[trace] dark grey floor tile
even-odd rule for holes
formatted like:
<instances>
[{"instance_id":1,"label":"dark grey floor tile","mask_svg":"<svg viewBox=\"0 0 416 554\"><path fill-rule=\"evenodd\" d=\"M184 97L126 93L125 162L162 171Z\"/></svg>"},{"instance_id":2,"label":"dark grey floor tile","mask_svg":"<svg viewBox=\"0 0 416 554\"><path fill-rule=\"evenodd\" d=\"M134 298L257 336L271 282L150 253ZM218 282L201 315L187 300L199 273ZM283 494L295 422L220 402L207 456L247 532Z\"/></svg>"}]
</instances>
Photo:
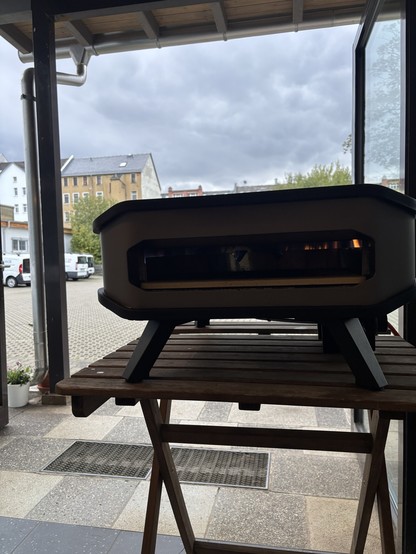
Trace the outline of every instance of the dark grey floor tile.
<instances>
[{"instance_id":1,"label":"dark grey floor tile","mask_svg":"<svg viewBox=\"0 0 416 554\"><path fill-rule=\"evenodd\" d=\"M137 554L142 544L143 535L141 533L122 531L115 540L114 544L108 554ZM185 551L181 539L178 537L172 536L160 535L157 537L156 548L156 554L179 554Z\"/></svg>"},{"instance_id":2,"label":"dark grey floor tile","mask_svg":"<svg viewBox=\"0 0 416 554\"><path fill-rule=\"evenodd\" d=\"M0 517L0 554L11 554L17 546L31 533L36 526L38 522L27 520L16 519L10 518Z\"/></svg>"},{"instance_id":3,"label":"dark grey floor tile","mask_svg":"<svg viewBox=\"0 0 416 554\"><path fill-rule=\"evenodd\" d=\"M51 439L36 437L15 437L0 450L0 470L6 470L39 471L45 467L45 465L56 457L72 444L73 441L61 439Z\"/></svg>"},{"instance_id":4,"label":"dark grey floor tile","mask_svg":"<svg viewBox=\"0 0 416 554\"><path fill-rule=\"evenodd\" d=\"M83 526L74 526L63 524L40 522L24 541L13 552L13 554L85 554L107 554L113 545L119 533L119 530L106 529Z\"/></svg>"}]
</instances>

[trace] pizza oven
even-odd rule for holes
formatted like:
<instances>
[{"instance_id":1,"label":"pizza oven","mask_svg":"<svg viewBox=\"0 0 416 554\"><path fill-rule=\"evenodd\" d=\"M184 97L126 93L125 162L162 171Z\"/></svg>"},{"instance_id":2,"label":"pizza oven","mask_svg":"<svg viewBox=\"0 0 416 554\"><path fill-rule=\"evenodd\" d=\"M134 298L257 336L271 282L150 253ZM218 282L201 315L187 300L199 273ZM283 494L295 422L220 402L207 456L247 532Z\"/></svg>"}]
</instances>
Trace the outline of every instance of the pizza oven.
<instances>
[{"instance_id":1,"label":"pizza oven","mask_svg":"<svg viewBox=\"0 0 416 554\"><path fill-rule=\"evenodd\" d=\"M100 303L127 319L190 320L209 318L259 317L264 318L294 317L312 319L360 317L385 314L407 302L415 296L415 224L416 202L409 197L377 185L354 185L231 195L128 201L114 205L94 221L94 231L101 235L103 263L103 287L99 292Z\"/></svg>"}]
</instances>

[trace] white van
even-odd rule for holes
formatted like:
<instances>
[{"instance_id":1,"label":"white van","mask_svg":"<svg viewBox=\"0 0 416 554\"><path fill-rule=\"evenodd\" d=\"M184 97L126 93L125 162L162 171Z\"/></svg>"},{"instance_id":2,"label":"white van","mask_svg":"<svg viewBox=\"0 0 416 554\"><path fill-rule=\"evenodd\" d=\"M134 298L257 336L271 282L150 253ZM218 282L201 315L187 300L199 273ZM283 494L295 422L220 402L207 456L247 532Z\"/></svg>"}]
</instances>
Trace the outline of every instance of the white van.
<instances>
[{"instance_id":1,"label":"white van","mask_svg":"<svg viewBox=\"0 0 416 554\"><path fill-rule=\"evenodd\" d=\"M88 278L88 264L86 256L81 254L65 254L65 275L67 280L69 279L76 280L80 278Z\"/></svg>"},{"instance_id":2,"label":"white van","mask_svg":"<svg viewBox=\"0 0 416 554\"><path fill-rule=\"evenodd\" d=\"M3 254L3 263L4 267L3 272L3 284L11 288L13 288L19 285L25 285L30 286L31 282L30 267L30 256L26 254L17 255L19 254Z\"/></svg>"},{"instance_id":3,"label":"white van","mask_svg":"<svg viewBox=\"0 0 416 554\"><path fill-rule=\"evenodd\" d=\"M89 254L84 255L86 256L88 265L88 277L95 274L94 259L93 255Z\"/></svg>"}]
</instances>

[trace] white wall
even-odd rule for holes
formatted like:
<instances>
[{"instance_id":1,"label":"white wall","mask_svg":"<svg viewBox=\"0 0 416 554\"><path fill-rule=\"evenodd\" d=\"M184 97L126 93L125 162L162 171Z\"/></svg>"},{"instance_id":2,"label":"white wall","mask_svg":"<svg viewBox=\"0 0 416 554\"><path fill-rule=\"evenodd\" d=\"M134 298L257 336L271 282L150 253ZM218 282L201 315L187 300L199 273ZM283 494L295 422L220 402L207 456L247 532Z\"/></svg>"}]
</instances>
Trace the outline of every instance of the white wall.
<instances>
[{"instance_id":1,"label":"white wall","mask_svg":"<svg viewBox=\"0 0 416 554\"><path fill-rule=\"evenodd\" d=\"M24 170L14 163L12 163L0 173L0 204L11 206L15 208L14 213L14 220L20 222L28 222L27 206L26 179Z\"/></svg>"},{"instance_id":2,"label":"white wall","mask_svg":"<svg viewBox=\"0 0 416 554\"><path fill-rule=\"evenodd\" d=\"M157 175L151 156L149 156L144 167L142 171L142 198L145 199L153 198L157 198L161 197L161 190L159 182Z\"/></svg>"},{"instance_id":3,"label":"white wall","mask_svg":"<svg viewBox=\"0 0 416 554\"><path fill-rule=\"evenodd\" d=\"M10 253L29 253L29 234L27 229L18 229L10 227L2 227L1 231L2 233L2 246L3 252ZM18 242L17 248L13 248L13 239L17 240ZM22 241L26 244L23 247Z\"/></svg>"}]
</instances>

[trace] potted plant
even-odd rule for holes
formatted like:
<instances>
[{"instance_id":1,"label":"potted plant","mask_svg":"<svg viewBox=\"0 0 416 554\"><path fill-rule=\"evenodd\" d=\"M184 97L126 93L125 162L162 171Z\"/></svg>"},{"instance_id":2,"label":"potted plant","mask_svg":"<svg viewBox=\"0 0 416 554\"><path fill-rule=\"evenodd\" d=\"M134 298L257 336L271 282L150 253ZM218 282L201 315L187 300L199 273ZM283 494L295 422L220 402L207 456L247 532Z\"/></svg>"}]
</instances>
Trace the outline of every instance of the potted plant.
<instances>
[{"instance_id":1,"label":"potted plant","mask_svg":"<svg viewBox=\"0 0 416 554\"><path fill-rule=\"evenodd\" d=\"M28 403L29 397L29 390L32 372L29 366L24 366L20 362L16 362L16 366L7 370L8 406L15 408L24 406Z\"/></svg>"}]
</instances>

